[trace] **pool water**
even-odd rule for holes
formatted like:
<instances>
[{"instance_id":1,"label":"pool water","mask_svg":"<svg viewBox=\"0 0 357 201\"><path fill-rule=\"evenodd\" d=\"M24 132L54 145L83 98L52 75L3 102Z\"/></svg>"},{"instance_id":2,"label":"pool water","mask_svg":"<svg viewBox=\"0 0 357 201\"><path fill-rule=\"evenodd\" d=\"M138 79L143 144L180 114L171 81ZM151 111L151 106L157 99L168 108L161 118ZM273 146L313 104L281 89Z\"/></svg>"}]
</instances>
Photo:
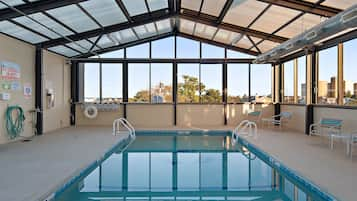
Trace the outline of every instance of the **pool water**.
<instances>
[{"instance_id":1,"label":"pool water","mask_svg":"<svg viewBox=\"0 0 357 201\"><path fill-rule=\"evenodd\" d=\"M252 153L245 147L241 145L231 146L229 134L203 135L157 134L151 135L139 135L133 143L124 151L120 147L98 166L93 168L89 173L73 183L56 197L55 201L88 201L151 200L223 200L266 201L293 200L291 201L325 200L314 194L307 188L301 187L291 179L287 178Z\"/></svg>"}]
</instances>

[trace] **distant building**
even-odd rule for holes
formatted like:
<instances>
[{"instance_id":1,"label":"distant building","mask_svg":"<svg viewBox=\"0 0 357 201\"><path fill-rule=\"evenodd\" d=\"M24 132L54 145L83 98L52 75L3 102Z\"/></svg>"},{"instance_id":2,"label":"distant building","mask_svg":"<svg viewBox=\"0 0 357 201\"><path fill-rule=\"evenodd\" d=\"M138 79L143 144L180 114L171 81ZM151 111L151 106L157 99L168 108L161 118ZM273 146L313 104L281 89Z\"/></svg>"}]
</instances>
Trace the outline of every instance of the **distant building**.
<instances>
[{"instance_id":1,"label":"distant building","mask_svg":"<svg viewBox=\"0 0 357 201\"><path fill-rule=\"evenodd\" d=\"M357 83L354 83L353 86L353 94L356 98L357 96Z\"/></svg>"},{"instance_id":2,"label":"distant building","mask_svg":"<svg viewBox=\"0 0 357 201\"><path fill-rule=\"evenodd\" d=\"M337 81L336 77L331 77L330 83L328 83L328 95L326 95L330 98L337 98Z\"/></svg>"},{"instance_id":3,"label":"distant building","mask_svg":"<svg viewBox=\"0 0 357 201\"><path fill-rule=\"evenodd\" d=\"M353 82L348 80L344 80L343 85L344 83L343 90L345 93L346 94L349 92L352 96L354 93L354 84Z\"/></svg>"},{"instance_id":4,"label":"distant building","mask_svg":"<svg viewBox=\"0 0 357 201\"><path fill-rule=\"evenodd\" d=\"M328 82L326 81L319 81L318 84L318 96L321 97L327 97L328 95Z\"/></svg>"},{"instance_id":5,"label":"distant building","mask_svg":"<svg viewBox=\"0 0 357 201\"><path fill-rule=\"evenodd\" d=\"M301 97L302 97L306 96L307 92L306 85L307 84L303 83L301 85Z\"/></svg>"}]
</instances>

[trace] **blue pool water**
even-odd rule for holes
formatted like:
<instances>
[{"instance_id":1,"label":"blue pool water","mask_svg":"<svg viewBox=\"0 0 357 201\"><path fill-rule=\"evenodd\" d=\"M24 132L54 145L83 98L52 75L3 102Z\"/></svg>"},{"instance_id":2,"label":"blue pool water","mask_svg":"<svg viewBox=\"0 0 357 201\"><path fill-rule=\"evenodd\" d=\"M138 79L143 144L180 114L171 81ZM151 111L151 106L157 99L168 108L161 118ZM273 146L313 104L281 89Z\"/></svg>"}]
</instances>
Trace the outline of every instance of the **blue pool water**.
<instances>
[{"instance_id":1,"label":"blue pool water","mask_svg":"<svg viewBox=\"0 0 357 201\"><path fill-rule=\"evenodd\" d=\"M54 195L54 201L88 201L151 200L159 201L168 200L221 200L270 201L289 200L293 201L332 200L328 195L313 188L309 182L302 181L278 163L265 154L241 141L238 145L232 146L230 142L230 132L215 132L203 133L199 132L191 133L177 133L169 132L139 132L136 140L123 151L124 144L119 145L108 158L90 168L81 176L73 180Z\"/></svg>"}]
</instances>

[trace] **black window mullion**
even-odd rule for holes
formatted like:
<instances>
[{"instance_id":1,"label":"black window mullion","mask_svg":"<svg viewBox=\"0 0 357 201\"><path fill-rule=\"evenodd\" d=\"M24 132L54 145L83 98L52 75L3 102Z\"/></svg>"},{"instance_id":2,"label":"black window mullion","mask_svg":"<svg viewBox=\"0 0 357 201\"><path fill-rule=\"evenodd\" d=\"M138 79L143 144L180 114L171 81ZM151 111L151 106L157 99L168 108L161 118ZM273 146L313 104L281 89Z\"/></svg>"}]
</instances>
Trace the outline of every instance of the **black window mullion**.
<instances>
[{"instance_id":1,"label":"black window mullion","mask_svg":"<svg viewBox=\"0 0 357 201\"><path fill-rule=\"evenodd\" d=\"M100 103L102 103L102 63L99 63L99 89Z\"/></svg>"}]
</instances>

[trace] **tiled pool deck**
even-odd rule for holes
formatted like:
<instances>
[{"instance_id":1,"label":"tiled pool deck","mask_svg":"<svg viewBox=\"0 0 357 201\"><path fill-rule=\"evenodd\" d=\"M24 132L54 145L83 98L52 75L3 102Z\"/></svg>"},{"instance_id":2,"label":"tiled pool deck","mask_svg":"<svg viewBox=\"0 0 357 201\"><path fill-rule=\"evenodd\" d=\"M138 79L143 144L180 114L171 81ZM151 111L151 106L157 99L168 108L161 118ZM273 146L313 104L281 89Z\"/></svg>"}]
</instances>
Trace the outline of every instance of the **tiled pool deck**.
<instances>
[{"instance_id":1,"label":"tiled pool deck","mask_svg":"<svg viewBox=\"0 0 357 201\"><path fill-rule=\"evenodd\" d=\"M0 146L0 200L23 201L39 200L50 192L54 190L67 179L88 165L102 155L110 148L119 142L125 136L111 136L111 128L89 127L78 127L65 129L34 138L31 142L18 142ZM300 133L275 129L259 129L259 137L255 139L247 137L246 140L255 145L282 162L293 170L317 184L324 190L334 195L341 200L354 201L357 196L356 188L357 184L357 156L352 160L345 155L345 149L342 144L338 145L334 150L330 150L326 139L323 140L318 137L310 137ZM215 127L207 128L191 128L194 129L218 129L231 130L231 127ZM167 129L190 129L188 128L164 128Z\"/></svg>"}]
</instances>

